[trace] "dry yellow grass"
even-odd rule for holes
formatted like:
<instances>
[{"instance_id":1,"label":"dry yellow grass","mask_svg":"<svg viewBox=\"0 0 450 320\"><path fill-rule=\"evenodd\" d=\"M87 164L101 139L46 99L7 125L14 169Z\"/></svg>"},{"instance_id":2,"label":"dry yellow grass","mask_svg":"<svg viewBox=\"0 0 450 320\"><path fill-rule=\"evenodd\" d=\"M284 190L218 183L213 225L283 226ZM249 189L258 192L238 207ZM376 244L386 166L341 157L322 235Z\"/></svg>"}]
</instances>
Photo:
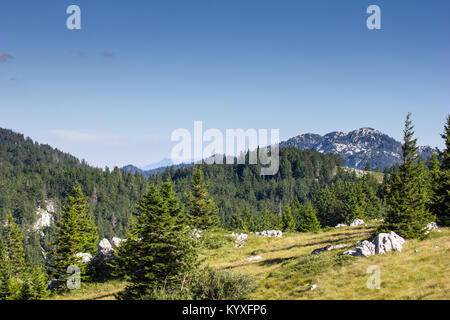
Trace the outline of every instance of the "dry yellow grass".
<instances>
[{"instance_id":1,"label":"dry yellow grass","mask_svg":"<svg viewBox=\"0 0 450 320\"><path fill-rule=\"evenodd\" d=\"M51 296L51 300L115 300L114 295L124 289L127 283L117 280L113 280L103 283L92 283L82 284L81 289L77 290L73 290L67 293L63 294L55 295Z\"/></svg>"},{"instance_id":2,"label":"dry yellow grass","mask_svg":"<svg viewBox=\"0 0 450 320\"><path fill-rule=\"evenodd\" d=\"M344 256L340 253L346 249L327 252L316 255L311 254L312 250L332 244L345 243L351 246L357 241L370 238L376 226L364 226L335 229L317 233L287 233L281 238L267 238L251 234L243 248L236 248L232 241L226 242L221 248L204 250L201 255L202 265L232 272L252 275L258 283L258 287L252 298L257 299L450 299L450 228L443 228L441 233L433 232L430 238L423 241L409 240L404 244L402 252L395 252L366 258ZM72 299L77 300L114 299L114 294L126 287L124 282L111 281L103 284L89 284L81 290L58 296L54 296L53 299ZM379 266L381 274L381 289L368 289L366 283L370 275L365 272L370 265ZM250 262L246 260L253 253L260 255L262 260ZM317 288L311 292L311 284L316 284Z\"/></svg>"},{"instance_id":3,"label":"dry yellow grass","mask_svg":"<svg viewBox=\"0 0 450 320\"><path fill-rule=\"evenodd\" d=\"M219 269L254 275L258 282L258 288L253 297L255 299L450 299L450 287L449 283L450 273L450 230L444 227L441 233L434 232L429 239L423 241L409 240L404 244L403 251L368 257L341 257L342 250L326 252L316 255L311 255L312 250L331 244L346 243L351 245L357 241L369 238L376 226L345 228L315 234L286 234L282 239L251 236L243 248L227 247L205 253L207 259L205 263ZM366 273L368 266L378 266L381 273L381 289L368 289L366 282L371 274ZM263 259L253 262L245 261L255 250ZM316 284L317 288L311 292L311 284Z\"/></svg>"}]
</instances>

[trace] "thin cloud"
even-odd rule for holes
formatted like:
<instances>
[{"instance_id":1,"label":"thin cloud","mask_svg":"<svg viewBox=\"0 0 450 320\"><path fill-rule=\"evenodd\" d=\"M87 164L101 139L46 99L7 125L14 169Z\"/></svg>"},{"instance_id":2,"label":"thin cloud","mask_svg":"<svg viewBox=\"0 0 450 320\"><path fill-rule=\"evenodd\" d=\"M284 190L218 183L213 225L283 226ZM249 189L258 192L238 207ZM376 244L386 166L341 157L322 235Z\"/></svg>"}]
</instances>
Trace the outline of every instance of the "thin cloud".
<instances>
[{"instance_id":1,"label":"thin cloud","mask_svg":"<svg viewBox=\"0 0 450 320\"><path fill-rule=\"evenodd\" d=\"M113 52L106 51L102 52L102 56L106 58L112 58L116 56L117 55Z\"/></svg>"},{"instance_id":2,"label":"thin cloud","mask_svg":"<svg viewBox=\"0 0 450 320\"><path fill-rule=\"evenodd\" d=\"M108 145L113 146L118 146L124 144L124 139L120 136L114 134L106 133L91 133L78 131L64 130L51 130L50 133L63 140L64 140L76 143L92 143Z\"/></svg>"},{"instance_id":3,"label":"thin cloud","mask_svg":"<svg viewBox=\"0 0 450 320\"><path fill-rule=\"evenodd\" d=\"M0 62L3 63L14 58L12 55L4 53L0 53Z\"/></svg>"}]
</instances>

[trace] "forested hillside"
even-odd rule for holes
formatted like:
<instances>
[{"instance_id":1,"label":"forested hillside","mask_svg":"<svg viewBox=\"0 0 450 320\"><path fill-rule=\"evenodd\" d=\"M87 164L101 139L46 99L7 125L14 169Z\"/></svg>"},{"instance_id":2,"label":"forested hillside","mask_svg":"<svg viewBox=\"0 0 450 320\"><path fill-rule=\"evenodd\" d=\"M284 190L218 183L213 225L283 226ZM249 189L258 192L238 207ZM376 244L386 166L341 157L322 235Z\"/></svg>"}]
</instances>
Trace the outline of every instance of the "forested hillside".
<instances>
[{"instance_id":1,"label":"forested hillside","mask_svg":"<svg viewBox=\"0 0 450 320\"><path fill-rule=\"evenodd\" d=\"M34 231L32 227L37 219L36 211L38 207L46 207L46 199L51 199L55 204L58 213L74 184L80 184L85 195L89 197L89 205L99 232L99 237L109 237L123 234L137 200L141 198L147 188L148 183L146 179L140 175L127 174L116 168L111 171L91 167L72 156L46 145L42 145L10 130L0 129L0 218L3 222L8 214L12 214L20 224L24 232L25 249L28 259L36 263L42 258L40 246L47 251L53 228L45 228L40 232Z\"/></svg>"},{"instance_id":2,"label":"forested hillside","mask_svg":"<svg viewBox=\"0 0 450 320\"><path fill-rule=\"evenodd\" d=\"M260 165L210 165L204 164L183 168L170 167L165 171L147 179L138 173L134 174L115 168L111 171L92 167L70 155L46 145L42 145L12 131L0 129L0 217L3 221L10 213L18 221L24 233L24 240L27 257L33 263L42 262L45 253L49 251L54 225L36 230L32 227L38 218L36 209L45 207L49 200L56 205L56 219L73 186L78 184L88 199L89 210L97 227L100 239L124 235L137 201L142 198L151 183L160 184L170 178L173 182L175 192L184 205L195 169L201 168L208 186L209 193L219 209L221 227L230 230L258 231L280 227L283 212L291 212L297 228L302 224L307 206L311 204L322 226L333 226L338 223L349 223L355 218L379 218L383 215L382 186L370 174L359 178L353 173L342 169L343 161L339 155L324 154L314 150L302 150L292 147L280 148L280 170L276 176L260 176Z\"/></svg>"}]
</instances>

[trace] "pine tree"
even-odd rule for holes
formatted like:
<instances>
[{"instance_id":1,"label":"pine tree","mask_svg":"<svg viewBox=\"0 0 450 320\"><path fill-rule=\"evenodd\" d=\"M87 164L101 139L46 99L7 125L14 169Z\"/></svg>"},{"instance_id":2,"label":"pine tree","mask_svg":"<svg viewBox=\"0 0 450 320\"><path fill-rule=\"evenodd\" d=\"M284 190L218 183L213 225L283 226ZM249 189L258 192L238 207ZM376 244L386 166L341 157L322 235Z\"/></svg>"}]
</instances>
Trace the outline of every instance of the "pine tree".
<instances>
[{"instance_id":1,"label":"pine tree","mask_svg":"<svg viewBox=\"0 0 450 320\"><path fill-rule=\"evenodd\" d=\"M304 212L304 216L302 220L304 221L299 227L298 225L298 230L302 232L315 232L319 231L321 227L315 211L312 205L308 204Z\"/></svg>"},{"instance_id":2,"label":"pine tree","mask_svg":"<svg viewBox=\"0 0 450 320\"><path fill-rule=\"evenodd\" d=\"M441 154L442 158L442 163L439 172L437 176L435 174L433 201L432 212L436 215L438 224L444 226L450 226L450 149L449 151L450 143L450 114L447 117L447 122L444 128L444 132L441 136L445 142L445 148ZM436 164L434 162L434 167Z\"/></svg>"},{"instance_id":3,"label":"pine tree","mask_svg":"<svg viewBox=\"0 0 450 320\"><path fill-rule=\"evenodd\" d=\"M62 209L62 216L60 220L57 224L57 229L54 242L55 248L52 253L51 270L51 274L58 281L57 288L62 289L70 275L67 272L68 266L75 265L81 270L82 279L87 279L86 272L86 264L81 261L81 258L76 256L79 253L88 253L92 256L96 255L98 239L97 228L93 222L88 210L87 198L82 193L81 187L76 186L72 188L72 193L68 199L68 204Z\"/></svg>"},{"instance_id":4,"label":"pine tree","mask_svg":"<svg viewBox=\"0 0 450 320\"><path fill-rule=\"evenodd\" d=\"M291 206L289 205L287 205L284 209L282 213L281 222L280 228L284 231L295 231L295 221L292 214Z\"/></svg>"},{"instance_id":5,"label":"pine tree","mask_svg":"<svg viewBox=\"0 0 450 320\"><path fill-rule=\"evenodd\" d=\"M165 182L160 190L153 184L142 200L137 203L137 217L127 234L127 241L116 250L116 259L111 265L114 271L114 275L121 275L130 283L123 292L118 295L118 299L138 299L150 295L157 290L171 291L176 290L182 291L189 275L197 264L197 243L183 215L183 207L175 195L170 182Z\"/></svg>"},{"instance_id":6,"label":"pine tree","mask_svg":"<svg viewBox=\"0 0 450 320\"><path fill-rule=\"evenodd\" d=\"M215 226L219 224L219 218L217 214L219 211L216 205L213 200L209 197L209 193L207 189L208 184L203 181L203 172L200 168L194 171L194 177L191 183L192 188L192 192L187 195L187 205L189 209L189 216L191 225L195 228L200 229L207 229L212 226Z\"/></svg>"},{"instance_id":7,"label":"pine tree","mask_svg":"<svg viewBox=\"0 0 450 320\"><path fill-rule=\"evenodd\" d=\"M26 270L25 257L23 247L23 237L22 232L20 228L16 223L16 221L12 215L9 215L1 233L1 237L0 241L2 246L3 246L5 257L9 262L11 266L11 271L12 275L17 276L24 272Z\"/></svg>"},{"instance_id":8,"label":"pine tree","mask_svg":"<svg viewBox=\"0 0 450 320\"><path fill-rule=\"evenodd\" d=\"M393 175L386 188L387 195L386 200L388 206L386 219L384 224L380 230L385 231L393 231L405 238L422 238L426 237L426 226L433 218L428 209L429 199L429 186L424 171L424 167L422 163L417 164L418 157L417 152L416 139L413 139L414 132L410 119L410 113L405 120L404 139L402 147L403 155L402 161L399 172Z\"/></svg>"}]
</instances>

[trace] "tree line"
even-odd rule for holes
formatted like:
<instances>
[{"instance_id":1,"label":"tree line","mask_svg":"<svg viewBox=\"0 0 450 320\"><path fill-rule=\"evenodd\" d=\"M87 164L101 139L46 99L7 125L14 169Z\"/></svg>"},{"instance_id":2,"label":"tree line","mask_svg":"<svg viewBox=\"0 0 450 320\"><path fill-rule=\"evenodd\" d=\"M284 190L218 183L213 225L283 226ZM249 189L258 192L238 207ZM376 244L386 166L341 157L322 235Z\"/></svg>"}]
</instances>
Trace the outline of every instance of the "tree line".
<instances>
[{"instance_id":1,"label":"tree line","mask_svg":"<svg viewBox=\"0 0 450 320\"><path fill-rule=\"evenodd\" d=\"M249 232L277 228L287 231L318 232L321 228L341 223L348 223L357 218L368 219L385 218L378 231L393 231L406 238L424 238L428 235L426 225L435 219L440 225L449 226L450 161L448 148L450 143L450 116L448 116L442 136L446 147L426 162L417 156L417 144L409 114L405 122L402 163L386 170L383 183L378 183L370 173L360 177L340 169L340 158L333 155L324 155L312 150L301 151L293 148L282 149L278 176L261 178L257 166L235 165L225 166L200 164L193 167L167 171L144 181L137 175L126 175L120 172L104 173L112 177L123 177L142 183L138 198L126 214L128 220L124 229L127 241L117 249L116 255L108 264L114 276L125 278L130 284L118 297L124 299L151 298L162 293L183 297L200 294L202 285L212 281L198 276L198 232L218 227ZM85 196L80 181L87 181L74 179L75 186L65 200L50 241L45 272L41 266L35 267L26 257L23 225L10 213L1 225L0 258L0 299L39 299L48 296L45 284L48 279L55 279L57 288L63 289L69 275L66 269L74 264L79 266L84 280L90 280L89 264L84 262L78 253L95 255L101 227L92 204L93 198ZM87 165L75 162L70 156L60 155L69 162L59 161L52 170L77 169L80 174ZM22 170L27 171L26 157L16 152L16 156L22 161ZM226 277L212 272L203 273L213 277ZM37 157L35 166L42 166ZM14 150L14 144L10 144L10 149Z\"/></svg>"}]
</instances>

